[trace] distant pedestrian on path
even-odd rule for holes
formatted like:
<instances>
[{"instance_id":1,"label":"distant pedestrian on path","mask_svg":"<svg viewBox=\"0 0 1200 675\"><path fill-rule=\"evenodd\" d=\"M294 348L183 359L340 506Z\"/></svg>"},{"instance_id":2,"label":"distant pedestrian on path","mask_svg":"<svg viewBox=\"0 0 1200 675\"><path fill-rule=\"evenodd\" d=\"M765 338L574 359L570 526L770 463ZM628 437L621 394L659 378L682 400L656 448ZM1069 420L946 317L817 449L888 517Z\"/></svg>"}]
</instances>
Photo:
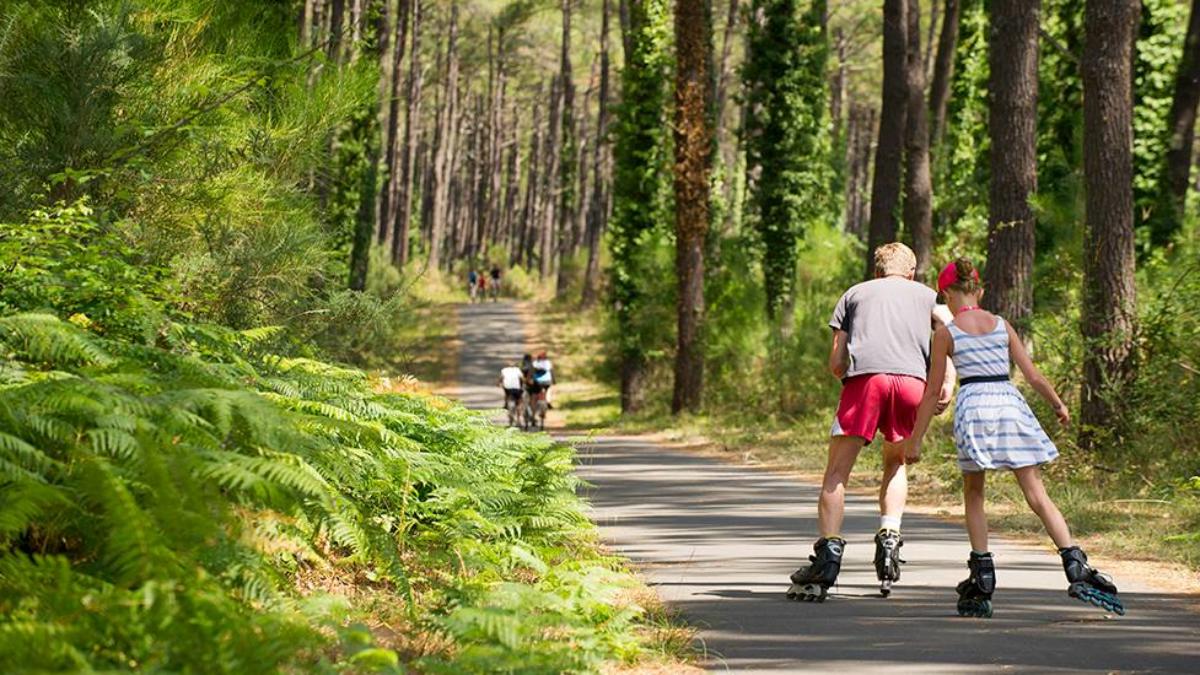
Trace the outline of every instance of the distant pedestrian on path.
<instances>
[{"instance_id":1,"label":"distant pedestrian on path","mask_svg":"<svg viewBox=\"0 0 1200 675\"><path fill-rule=\"evenodd\" d=\"M1018 334L1004 319L978 307L984 291L972 262L961 258L943 268L938 280L939 292L945 295L954 320L935 331L929 382L937 382L943 377L946 357L951 357L958 372L961 387L954 417L954 434L959 466L963 473L966 522L972 550L968 562L970 577L957 586L959 615L991 617L991 598L995 585L994 559L989 551L984 489L987 470L1007 469L1013 472L1028 504L1041 521L1059 551L1068 581L1070 596L1123 615L1124 609L1112 580L1089 566L1084 552L1073 541L1067 523L1043 486L1040 466L1057 458L1058 452L1018 389L1010 381L1010 365L1015 362L1028 384L1051 405L1061 424L1070 424L1070 413L1052 385L1034 365ZM909 462L919 461L923 439L938 402L938 390L927 385L906 454Z\"/></svg>"},{"instance_id":2,"label":"distant pedestrian on path","mask_svg":"<svg viewBox=\"0 0 1200 675\"><path fill-rule=\"evenodd\" d=\"M480 277L475 268L473 266L469 271L467 277L469 300L473 303L476 301L478 292L479 291L478 284Z\"/></svg>"},{"instance_id":3,"label":"distant pedestrian on path","mask_svg":"<svg viewBox=\"0 0 1200 675\"><path fill-rule=\"evenodd\" d=\"M490 271L492 300L497 301L501 288L501 280L502 274L498 265L493 264L493 265Z\"/></svg>"},{"instance_id":4,"label":"distant pedestrian on path","mask_svg":"<svg viewBox=\"0 0 1200 675\"><path fill-rule=\"evenodd\" d=\"M853 286L838 301L829 324L833 331L829 368L843 383L841 398L833 423L828 457L818 505L820 533L808 565L792 573L788 598L823 601L839 573L845 542L841 534L844 516L845 487L860 450L882 432L883 475L879 494L881 519L876 538L875 566L885 597L900 574L901 521L907 497L907 479L902 442L910 436L925 384L930 355L930 332L950 318L947 311L937 305L937 293L915 280L916 258L912 250L900 242L881 245L874 253L876 278ZM953 389L953 369L943 366L944 380L932 381L939 412L948 405Z\"/></svg>"}]
</instances>

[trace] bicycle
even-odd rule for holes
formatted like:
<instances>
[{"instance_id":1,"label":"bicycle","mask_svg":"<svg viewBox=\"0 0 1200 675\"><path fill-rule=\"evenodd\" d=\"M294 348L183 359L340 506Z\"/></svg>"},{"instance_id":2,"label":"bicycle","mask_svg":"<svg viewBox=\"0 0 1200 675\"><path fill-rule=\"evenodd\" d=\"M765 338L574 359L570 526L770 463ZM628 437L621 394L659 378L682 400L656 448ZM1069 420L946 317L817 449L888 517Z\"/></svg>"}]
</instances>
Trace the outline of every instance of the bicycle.
<instances>
[{"instance_id":1,"label":"bicycle","mask_svg":"<svg viewBox=\"0 0 1200 675\"><path fill-rule=\"evenodd\" d=\"M527 406L526 401L528 393L522 392L520 396L515 400L506 394L505 397L505 408L507 413L509 426L519 428L524 425L524 410Z\"/></svg>"},{"instance_id":2,"label":"bicycle","mask_svg":"<svg viewBox=\"0 0 1200 675\"><path fill-rule=\"evenodd\" d=\"M531 430L535 425L539 431L544 431L545 417L548 409L548 405L546 399L546 390L543 389L531 398L533 398L532 405L529 400L530 396L526 394L525 419L525 430Z\"/></svg>"}]
</instances>

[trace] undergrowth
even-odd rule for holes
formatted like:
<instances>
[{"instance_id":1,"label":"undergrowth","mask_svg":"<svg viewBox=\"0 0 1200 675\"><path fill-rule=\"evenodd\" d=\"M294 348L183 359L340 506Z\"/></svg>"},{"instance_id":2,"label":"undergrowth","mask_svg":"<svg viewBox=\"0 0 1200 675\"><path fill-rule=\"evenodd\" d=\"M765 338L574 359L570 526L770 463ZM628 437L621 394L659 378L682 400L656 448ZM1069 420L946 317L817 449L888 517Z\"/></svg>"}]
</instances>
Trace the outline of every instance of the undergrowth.
<instances>
[{"instance_id":1,"label":"undergrowth","mask_svg":"<svg viewBox=\"0 0 1200 675\"><path fill-rule=\"evenodd\" d=\"M103 337L49 314L25 312L0 317L0 667L0 671L124 669L243 673L306 670L398 670L406 663L426 672L504 671L541 672L588 671L611 659L631 660L643 649L635 629L642 609L613 599L633 580L595 549L571 471L573 451L545 437L498 430L483 417L437 398L375 391L363 372L307 359L280 357L262 349L272 330L239 331L207 325L165 321L153 345ZM363 593L393 601L394 632L356 625L363 613L329 584L299 582L321 576L349 580ZM415 649L414 631L431 637Z\"/></svg>"}]
</instances>

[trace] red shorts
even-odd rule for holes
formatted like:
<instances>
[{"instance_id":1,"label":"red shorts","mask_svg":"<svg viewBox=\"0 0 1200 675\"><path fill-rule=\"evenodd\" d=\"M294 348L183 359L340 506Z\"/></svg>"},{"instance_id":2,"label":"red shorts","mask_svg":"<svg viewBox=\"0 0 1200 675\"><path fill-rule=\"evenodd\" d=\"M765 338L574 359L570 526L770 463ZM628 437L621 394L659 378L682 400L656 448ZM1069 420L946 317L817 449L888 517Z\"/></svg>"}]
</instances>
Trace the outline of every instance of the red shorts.
<instances>
[{"instance_id":1,"label":"red shorts","mask_svg":"<svg viewBox=\"0 0 1200 675\"><path fill-rule=\"evenodd\" d=\"M877 430L883 433L886 442L895 443L908 438L912 433L915 423L917 410L924 393L925 382L919 378L903 375L881 374L864 374L847 379L844 383L839 405L831 432L832 436L855 436L864 438L869 444L874 438Z\"/></svg>"}]
</instances>

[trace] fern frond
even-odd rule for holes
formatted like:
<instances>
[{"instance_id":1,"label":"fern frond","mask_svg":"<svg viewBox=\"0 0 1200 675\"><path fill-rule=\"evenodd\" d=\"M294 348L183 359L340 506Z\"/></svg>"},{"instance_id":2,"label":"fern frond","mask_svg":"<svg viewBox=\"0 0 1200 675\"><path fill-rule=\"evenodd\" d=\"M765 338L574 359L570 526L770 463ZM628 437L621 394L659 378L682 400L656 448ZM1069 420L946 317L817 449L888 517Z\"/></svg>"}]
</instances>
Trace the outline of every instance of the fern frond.
<instances>
[{"instance_id":1,"label":"fern frond","mask_svg":"<svg viewBox=\"0 0 1200 675\"><path fill-rule=\"evenodd\" d=\"M33 363L41 363L53 366L78 365L105 365L112 362L111 357L81 330L48 314L26 313L0 317L0 342L8 345L18 358Z\"/></svg>"}]
</instances>

